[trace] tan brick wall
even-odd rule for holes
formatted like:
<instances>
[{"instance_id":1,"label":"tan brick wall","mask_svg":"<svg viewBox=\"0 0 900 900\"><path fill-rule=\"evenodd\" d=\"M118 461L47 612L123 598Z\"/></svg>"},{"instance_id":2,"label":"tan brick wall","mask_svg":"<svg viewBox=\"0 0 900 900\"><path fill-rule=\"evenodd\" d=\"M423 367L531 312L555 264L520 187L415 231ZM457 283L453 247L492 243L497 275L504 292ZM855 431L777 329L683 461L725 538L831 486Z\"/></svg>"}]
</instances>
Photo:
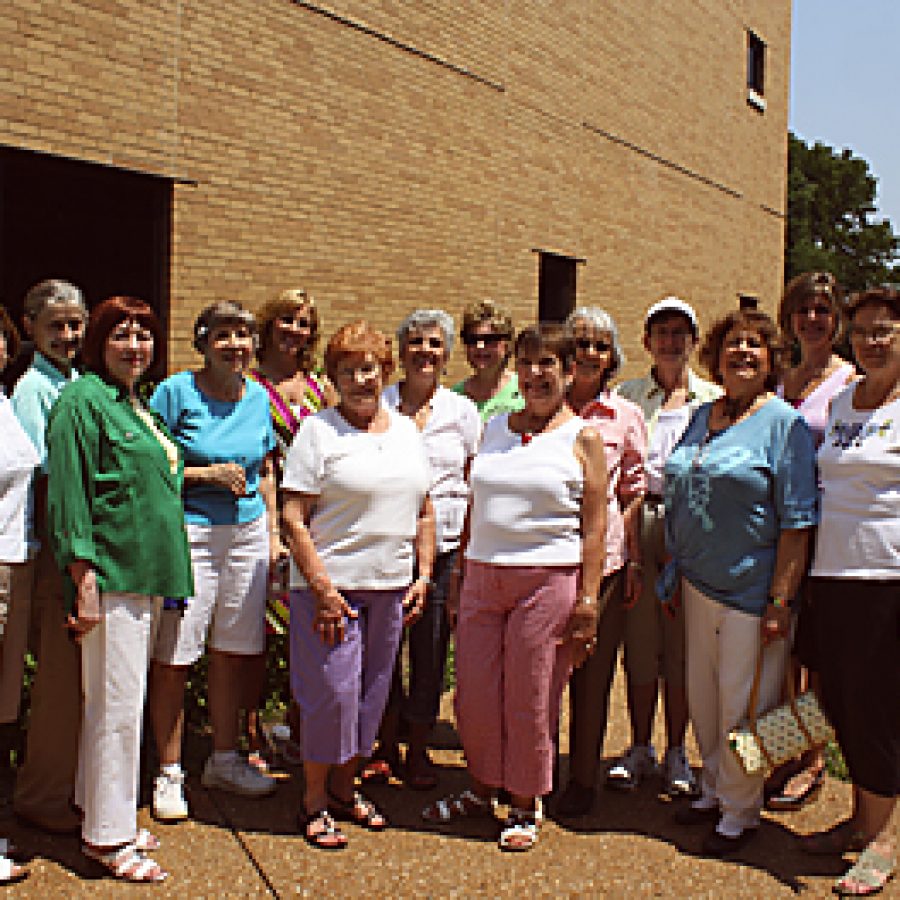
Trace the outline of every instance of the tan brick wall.
<instances>
[{"instance_id":1,"label":"tan brick wall","mask_svg":"<svg viewBox=\"0 0 900 900\"><path fill-rule=\"evenodd\" d=\"M790 0L632 0L614 5L578 0L487 3L470 0L399 3L394 0L332 0L315 8L283 0L40 3L35 0L7 0L0 24L0 142L175 177L172 283L173 361L179 367L194 360L185 335L198 309L216 297L233 296L254 307L282 286L304 285L321 299L328 328L361 314L392 330L401 315L415 306L440 305L457 314L468 300L491 295L511 304L520 322L534 319L537 307L537 247L586 259L579 269L579 301L608 306L620 322L634 371L644 362L639 343L643 310L664 292L678 292L700 307L704 320L735 303L738 291L756 293L772 309L781 283L790 23ZM745 32L749 26L768 43L765 115L745 103ZM450 374L462 373L460 353Z\"/></svg>"}]
</instances>

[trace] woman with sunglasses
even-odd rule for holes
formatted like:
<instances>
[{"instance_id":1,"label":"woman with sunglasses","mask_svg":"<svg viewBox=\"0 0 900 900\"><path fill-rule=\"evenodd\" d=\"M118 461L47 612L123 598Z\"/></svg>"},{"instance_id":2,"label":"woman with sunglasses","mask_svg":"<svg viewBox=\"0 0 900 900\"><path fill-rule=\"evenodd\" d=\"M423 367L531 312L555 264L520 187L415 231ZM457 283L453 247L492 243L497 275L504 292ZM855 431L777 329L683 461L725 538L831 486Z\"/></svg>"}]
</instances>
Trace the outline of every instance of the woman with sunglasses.
<instances>
[{"instance_id":1,"label":"woman with sunglasses","mask_svg":"<svg viewBox=\"0 0 900 900\"><path fill-rule=\"evenodd\" d=\"M396 330L403 378L383 391L384 406L412 419L422 435L432 479L429 493L434 507L436 530L436 554L428 602L421 617L409 625L409 690L404 697L400 666L395 669L392 691L379 736L379 751L362 773L383 779L390 773L384 768L398 765L397 739L401 717L408 729L408 746L404 776L407 786L415 790L428 790L436 785L426 746L437 718L443 687L449 632L444 606L451 571L458 566L458 548L468 501L467 473L481 435L482 423L474 403L441 386L440 379L453 345L454 321L445 311L422 309L409 314Z\"/></svg>"},{"instance_id":2,"label":"woman with sunglasses","mask_svg":"<svg viewBox=\"0 0 900 900\"><path fill-rule=\"evenodd\" d=\"M630 602L641 592L640 553L635 525L645 487L646 426L639 406L609 391L609 383L624 361L615 323L609 314L600 308L584 307L574 310L565 323L575 347L574 377L568 391L568 404L577 415L591 423L603 438L607 471L605 554L604 575L597 598L596 651L573 674L570 687L570 780L557 808L561 815L579 815L588 812L593 802L599 750L606 730L609 694L624 628L626 596Z\"/></svg>"},{"instance_id":3,"label":"woman with sunglasses","mask_svg":"<svg viewBox=\"0 0 900 900\"><path fill-rule=\"evenodd\" d=\"M470 377L453 385L452 390L469 398L476 406L484 422L501 413L517 412L524 407L524 400L519 392L516 374L508 371L507 364L510 356L513 331L512 320L507 312L490 300L485 300L468 305L464 311L460 337L466 349L466 358L474 373Z\"/></svg>"},{"instance_id":4,"label":"woman with sunglasses","mask_svg":"<svg viewBox=\"0 0 900 900\"><path fill-rule=\"evenodd\" d=\"M779 323L786 341L794 344L800 353L795 365L787 369L775 392L801 413L812 431L818 447L822 441L832 398L857 375L856 368L833 352L840 328L840 289L831 273L809 272L797 276L787 284L779 312ZM814 795L822 783L825 767L823 748L819 747L806 752L800 759L781 766L768 778L766 786L766 806L773 811L797 809ZM795 675L799 690L805 689L808 679L818 682L814 674L818 668L814 655L812 614L806 583L801 586L797 628L793 647Z\"/></svg>"}]
</instances>

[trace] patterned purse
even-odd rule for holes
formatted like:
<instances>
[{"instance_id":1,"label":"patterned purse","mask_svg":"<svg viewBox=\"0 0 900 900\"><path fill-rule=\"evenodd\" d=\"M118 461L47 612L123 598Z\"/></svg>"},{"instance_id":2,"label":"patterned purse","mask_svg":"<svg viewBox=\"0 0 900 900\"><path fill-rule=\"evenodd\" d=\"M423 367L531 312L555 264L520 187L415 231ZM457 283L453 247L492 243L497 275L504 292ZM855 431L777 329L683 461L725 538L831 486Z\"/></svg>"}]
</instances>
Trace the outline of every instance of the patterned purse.
<instances>
[{"instance_id":1,"label":"patterned purse","mask_svg":"<svg viewBox=\"0 0 900 900\"><path fill-rule=\"evenodd\" d=\"M760 649L745 721L729 733L729 745L746 773L753 776L766 776L778 766L801 755L807 750L833 739L834 731L821 708L814 692L810 689L796 697L791 665L787 665L785 675L785 691L788 701L757 717L757 707L763 655Z\"/></svg>"}]
</instances>

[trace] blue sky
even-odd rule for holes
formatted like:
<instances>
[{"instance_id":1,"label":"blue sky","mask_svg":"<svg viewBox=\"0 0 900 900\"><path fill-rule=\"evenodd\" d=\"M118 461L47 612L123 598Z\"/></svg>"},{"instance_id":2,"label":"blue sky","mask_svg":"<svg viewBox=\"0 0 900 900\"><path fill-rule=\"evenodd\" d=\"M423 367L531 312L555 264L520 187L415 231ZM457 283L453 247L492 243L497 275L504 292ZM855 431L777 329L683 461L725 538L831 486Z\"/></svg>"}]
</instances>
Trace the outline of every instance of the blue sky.
<instances>
[{"instance_id":1,"label":"blue sky","mask_svg":"<svg viewBox=\"0 0 900 900\"><path fill-rule=\"evenodd\" d=\"M789 127L807 142L819 140L837 148L849 147L855 155L867 160L870 170L878 179L877 218L885 217L891 220L895 234L900 234L900 72L896 63L900 54L900 0L793 0L793 24Z\"/></svg>"}]
</instances>

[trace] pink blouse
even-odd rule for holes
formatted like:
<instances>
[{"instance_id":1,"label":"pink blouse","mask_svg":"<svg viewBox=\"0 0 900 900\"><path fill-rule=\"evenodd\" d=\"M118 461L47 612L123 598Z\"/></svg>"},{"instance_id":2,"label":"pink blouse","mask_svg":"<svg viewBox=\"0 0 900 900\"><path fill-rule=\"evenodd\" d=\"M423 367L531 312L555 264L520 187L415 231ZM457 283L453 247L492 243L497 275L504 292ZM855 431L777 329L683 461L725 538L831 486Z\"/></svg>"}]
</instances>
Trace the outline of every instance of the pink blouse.
<instances>
[{"instance_id":1,"label":"pink blouse","mask_svg":"<svg viewBox=\"0 0 900 900\"><path fill-rule=\"evenodd\" d=\"M817 447L822 443L829 416L829 409L832 398L841 390L856 373L855 367L848 362L837 369L820 384L804 399L790 402L803 416L813 434ZM783 399L783 385L778 385L777 392L778 397Z\"/></svg>"},{"instance_id":2,"label":"pink blouse","mask_svg":"<svg viewBox=\"0 0 900 900\"><path fill-rule=\"evenodd\" d=\"M646 489L645 463L647 451L647 432L644 417L640 407L616 394L603 392L581 410L580 416L589 421L603 437L608 469L608 492L605 575L611 574L623 566L626 560L624 510L634 498L643 494Z\"/></svg>"}]
</instances>

